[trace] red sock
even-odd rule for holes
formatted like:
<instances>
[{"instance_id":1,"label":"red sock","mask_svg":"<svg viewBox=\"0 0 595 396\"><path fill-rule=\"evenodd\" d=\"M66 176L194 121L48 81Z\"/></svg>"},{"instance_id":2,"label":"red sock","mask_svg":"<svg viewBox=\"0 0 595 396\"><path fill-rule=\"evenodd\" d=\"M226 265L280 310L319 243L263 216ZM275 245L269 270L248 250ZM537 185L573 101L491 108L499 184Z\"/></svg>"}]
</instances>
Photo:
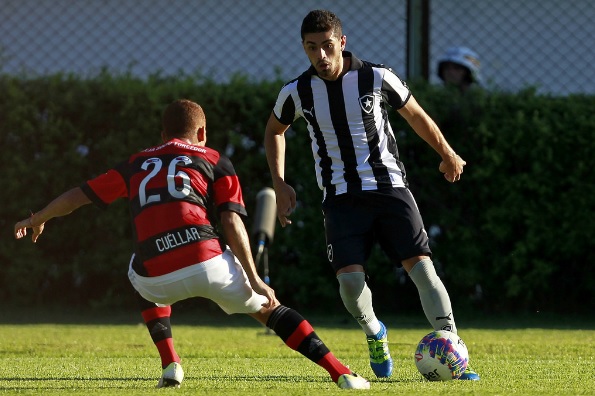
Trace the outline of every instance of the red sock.
<instances>
[{"instance_id":1,"label":"red sock","mask_svg":"<svg viewBox=\"0 0 595 396\"><path fill-rule=\"evenodd\" d=\"M309 322L302 317L297 311L284 306L279 306L271 315L267 322L267 326L276 332L277 335L292 349L297 351L326 370L329 374L335 383L341 374L351 374L351 370L341 363L337 359L328 349L321 339L317 336Z\"/></svg>"},{"instance_id":2,"label":"red sock","mask_svg":"<svg viewBox=\"0 0 595 396\"><path fill-rule=\"evenodd\" d=\"M330 351L321 359L316 363L327 370L331 377L334 382L337 382L339 377L344 374L351 374L351 370L340 362Z\"/></svg>"},{"instance_id":3,"label":"red sock","mask_svg":"<svg viewBox=\"0 0 595 396\"><path fill-rule=\"evenodd\" d=\"M176 352L174 348L173 342L173 338L167 338L163 340L155 343L158 350L159 354L161 358L162 366L163 368L167 367L170 363L175 362L179 363L181 359L179 357Z\"/></svg>"},{"instance_id":4,"label":"red sock","mask_svg":"<svg viewBox=\"0 0 595 396\"><path fill-rule=\"evenodd\" d=\"M163 369L173 362L180 362L180 358L176 352L174 346L170 320L171 310L170 306L163 307L153 306L142 311L142 315L150 335L160 355L162 365Z\"/></svg>"}]
</instances>

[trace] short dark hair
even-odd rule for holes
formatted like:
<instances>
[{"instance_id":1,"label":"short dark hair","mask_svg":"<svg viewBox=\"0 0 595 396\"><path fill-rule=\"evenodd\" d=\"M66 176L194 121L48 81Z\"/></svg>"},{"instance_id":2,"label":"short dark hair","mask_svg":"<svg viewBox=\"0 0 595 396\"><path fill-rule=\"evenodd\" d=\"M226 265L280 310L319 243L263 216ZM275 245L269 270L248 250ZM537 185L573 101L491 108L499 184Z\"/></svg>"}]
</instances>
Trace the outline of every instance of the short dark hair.
<instances>
[{"instance_id":1,"label":"short dark hair","mask_svg":"<svg viewBox=\"0 0 595 396\"><path fill-rule=\"evenodd\" d=\"M301 27L301 39L304 40L304 35L310 33L317 33L331 31L339 38L343 35L342 30L342 24L340 19L333 13L327 10L314 10L309 12L303 20Z\"/></svg>"},{"instance_id":2,"label":"short dark hair","mask_svg":"<svg viewBox=\"0 0 595 396\"><path fill-rule=\"evenodd\" d=\"M201 106L194 102L186 99L178 99L168 105L163 114L162 119L162 125L165 136L170 139L175 138L190 137L195 135L200 128L206 126L206 118L203 110Z\"/></svg>"}]
</instances>

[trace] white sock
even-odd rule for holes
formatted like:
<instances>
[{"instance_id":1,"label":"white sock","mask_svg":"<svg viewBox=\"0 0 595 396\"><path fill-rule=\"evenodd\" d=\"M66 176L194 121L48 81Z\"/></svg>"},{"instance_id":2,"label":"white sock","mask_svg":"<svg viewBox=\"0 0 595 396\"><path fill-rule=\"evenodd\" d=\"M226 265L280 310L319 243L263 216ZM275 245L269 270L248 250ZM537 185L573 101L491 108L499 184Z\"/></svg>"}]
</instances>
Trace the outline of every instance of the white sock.
<instances>
[{"instance_id":1,"label":"white sock","mask_svg":"<svg viewBox=\"0 0 595 396\"><path fill-rule=\"evenodd\" d=\"M442 281L437 275L432 261L428 258L420 261L414 265L409 275L416 286L418 290L423 310L427 318L434 330L448 330L457 333L449 295Z\"/></svg>"},{"instance_id":2,"label":"white sock","mask_svg":"<svg viewBox=\"0 0 595 396\"><path fill-rule=\"evenodd\" d=\"M365 274L362 272L352 272L350 273L344 273L337 275L340 287L340 295L345 306L349 313L355 318L362 328L366 335L377 335L381 330L381 326L374 312L372 302L372 294L365 281Z\"/></svg>"}]
</instances>

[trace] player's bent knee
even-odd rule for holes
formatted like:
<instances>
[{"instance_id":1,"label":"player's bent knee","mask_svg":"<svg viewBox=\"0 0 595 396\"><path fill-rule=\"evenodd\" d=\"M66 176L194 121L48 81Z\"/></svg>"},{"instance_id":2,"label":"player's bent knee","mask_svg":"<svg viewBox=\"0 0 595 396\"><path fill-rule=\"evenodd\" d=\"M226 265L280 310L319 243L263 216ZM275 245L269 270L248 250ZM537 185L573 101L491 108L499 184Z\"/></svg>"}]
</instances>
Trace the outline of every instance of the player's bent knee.
<instances>
[{"instance_id":1,"label":"player's bent knee","mask_svg":"<svg viewBox=\"0 0 595 396\"><path fill-rule=\"evenodd\" d=\"M428 260L431 262L431 258L429 256L425 255L421 255L419 256L415 256L408 259L402 261L401 263L403 267L408 273L412 270L415 265L421 261Z\"/></svg>"},{"instance_id":2,"label":"player's bent knee","mask_svg":"<svg viewBox=\"0 0 595 396\"><path fill-rule=\"evenodd\" d=\"M340 294L343 298L347 297L358 298L365 286L365 273L361 272L350 272L348 273L342 273L336 276L338 280L340 287Z\"/></svg>"}]
</instances>

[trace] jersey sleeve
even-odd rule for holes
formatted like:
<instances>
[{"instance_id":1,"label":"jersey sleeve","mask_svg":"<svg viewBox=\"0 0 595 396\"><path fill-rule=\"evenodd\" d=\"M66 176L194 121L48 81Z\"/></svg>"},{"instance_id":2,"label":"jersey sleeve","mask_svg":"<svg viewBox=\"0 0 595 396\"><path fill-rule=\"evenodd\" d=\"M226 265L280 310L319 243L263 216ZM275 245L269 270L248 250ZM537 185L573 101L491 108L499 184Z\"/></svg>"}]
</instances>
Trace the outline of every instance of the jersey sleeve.
<instances>
[{"instance_id":1,"label":"jersey sleeve","mask_svg":"<svg viewBox=\"0 0 595 396\"><path fill-rule=\"evenodd\" d=\"M227 157L221 156L214 170L215 172L214 176L213 191L214 201L218 214L226 210L233 211L243 216L247 215L244 203L239 179L231 162Z\"/></svg>"},{"instance_id":2,"label":"jersey sleeve","mask_svg":"<svg viewBox=\"0 0 595 396\"><path fill-rule=\"evenodd\" d=\"M273 109L273 113L278 121L284 125L288 125L292 124L297 117L296 112L296 108L295 103L291 94L290 84L283 86L278 96L277 100Z\"/></svg>"},{"instance_id":3,"label":"jersey sleeve","mask_svg":"<svg viewBox=\"0 0 595 396\"><path fill-rule=\"evenodd\" d=\"M82 190L95 205L102 208L107 206L117 199L128 195L126 183L124 179L120 173L113 169L105 173L96 177L96 178L89 180L81 186Z\"/></svg>"},{"instance_id":4,"label":"jersey sleeve","mask_svg":"<svg viewBox=\"0 0 595 396\"><path fill-rule=\"evenodd\" d=\"M411 95L411 93L406 83L402 80L389 68L385 68L382 83L382 93L385 100L391 107L397 110L405 106Z\"/></svg>"}]
</instances>

